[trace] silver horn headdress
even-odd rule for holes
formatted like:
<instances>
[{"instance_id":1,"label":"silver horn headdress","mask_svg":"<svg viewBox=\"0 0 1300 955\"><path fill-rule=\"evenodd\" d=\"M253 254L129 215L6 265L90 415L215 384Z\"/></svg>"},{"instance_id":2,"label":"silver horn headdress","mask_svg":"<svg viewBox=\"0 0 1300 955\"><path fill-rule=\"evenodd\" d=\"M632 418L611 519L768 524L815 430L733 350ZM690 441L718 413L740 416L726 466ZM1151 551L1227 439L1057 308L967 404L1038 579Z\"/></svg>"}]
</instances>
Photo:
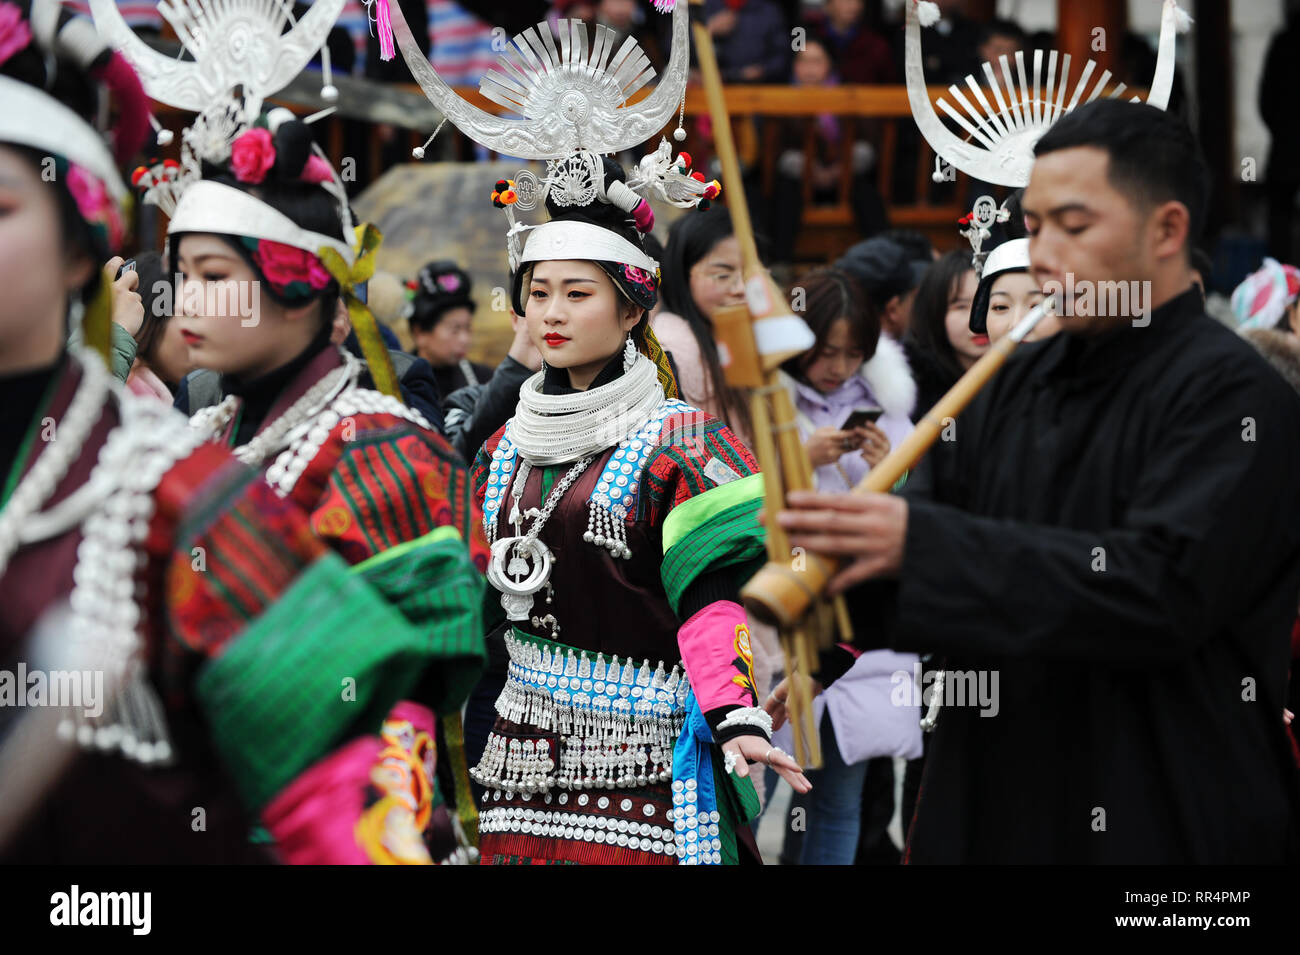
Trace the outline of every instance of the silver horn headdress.
<instances>
[{"instance_id":1,"label":"silver horn headdress","mask_svg":"<svg viewBox=\"0 0 1300 955\"><path fill-rule=\"evenodd\" d=\"M937 5L923 0L908 0L905 42L905 73L910 105L917 126L938 157L975 179L1006 186L1022 187L1028 183L1035 142L1063 115L1103 94L1112 74L1104 70L1084 99L1097 63L1088 60L1067 102L1071 55L1049 51L1044 75L1042 50L1033 51L1032 74L1027 73L1024 51L1016 52L1014 77L1007 55L999 56L996 79L994 63L982 64L988 92L972 74L964 77L974 103L954 83L947 91L961 109L940 98L938 108L967 134L965 140L952 132L937 115L927 91L921 54L921 27L938 21ZM1146 103L1165 110L1172 85L1176 32L1185 31L1191 21L1174 0L1164 0L1157 66ZM1117 98L1125 91L1122 83L1106 95Z\"/></svg>"},{"instance_id":2,"label":"silver horn headdress","mask_svg":"<svg viewBox=\"0 0 1300 955\"><path fill-rule=\"evenodd\" d=\"M128 26L114 0L88 0L99 33L130 61L151 97L177 108L199 113L238 86L242 86L251 109L260 110L262 98L274 94L299 75L318 51L327 56L326 39L342 11L344 0L314 0L306 14L284 33L285 25L293 23L292 3L275 0L210 0L200 3L187 0L162 0L157 8L194 60L184 60L159 53L141 40Z\"/></svg>"},{"instance_id":3,"label":"silver horn headdress","mask_svg":"<svg viewBox=\"0 0 1300 955\"><path fill-rule=\"evenodd\" d=\"M513 179L499 181L491 196L494 204L507 210L509 263L512 271L527 258L520 241L521 234L536 227L515 221L515 210L528 211L550 199L554 206L577 207L599 200L624 210L642 234L650 231L655 220L645 197L651 195L680 208L704 206L719 194L721 185L691 170L691 157L684 152L675 155L665 138L624 181L606 180L602 157L638 146L667 125L683 103L689 64L688 15L685 0L654 0L660 12L672 11L672 46L667 66L655 89L636 104L630 98L654 78L655 72L636 40L630 37L616 47L616 31L599 24L590 43L587 25L579 20L560 19L554 32L545 21L519 33L480 83L480 93L520 118L497 116L467 102L434 71L397 6L374 0L381 9L380 24L390 19L397 46L428 99L465 135L486 148L505 155L548 162L543 179L524 169ZM658 264L629 255L638 269ZM423 159L424 147L415 148L414 157ZM679 112L678 142L684 138Z\"/></svg>"},{"instance_id":4,"label":"silver horn headdress","mask_svg":"<svg viewBox=\"0 0 1300 955\"><path fill-rule=\"evenodd\" d=\"M984 86L973 74L964 78L970 97L956 84L948 86L948 94L957 106L940 97L938 109L966 134L964 139L947 127L932 105L925 81L921 50L921 26L931 26L940 19L937 5L926 0L907 0L905 46L905 77L914 122L936 154L935 181L944 181L943 161L979 181L1016 188L1027 186L1037 141L1057 121L1072 110L1103 95L1118 99L1127 87L1122 83L1107 91L1112 74L1106 69L1088 89L1097 64L1089 59L1069 95L1071 55L1034 50L1031 69L1027 71L1024 51L1016 52L1013 66L1005 54L996 63L983 63ZM1146 103L1165 110L1173 81L1176 33L1188 30L1191 20L1174 0L1164 0L1157 64ZM988 196L980 196L960 224L968 227L960 233L971 242L974 268L979 271L988 252L982 248L994 223L1007 221L1010 211Z\"/></svg>"},{"instance_id":5,"label":"silver horn headdress","mask_svg":"<svg viewBox=\"0 0 1300 955\"><path fill-rule=\"evenodd\" d=\"M557 38L545 21L518 34L480 84L481 94L519 115L518 120L494 115L467 102L434 71L396 4L392 5L391 20L397 43L413 75L431 102L465 135L495 152L527 159L548 159L582 150L605 155L641 144L669 123L684 94L689 64L688 18L685 0L680 0L673 11L671 53L664 75L653 92L638 103L628 103L631 96L653 78L655 72L638 43L630 36L615 50L616 32L603 25L596 26L594 41L589 44L588 26L580 20L559 20ZM672 0L655 0L661 11L673 6Z\"/></svg>"},{"instance_id":6,"label":"silver horn headdress","mask_svg":"<svg viewBox=\"0 0 1300 955\"><path fill-rule=\"evenodd\" d=\"M134 66L148 95L155 100L198 114L192 124L182 132L181 162L167 161L137 169L131 179L143 192L143 202L159 206L172 220L172 231L183 231L179 226L208 222L219 231L253 235L312 251L328 245L349 263L356 259L352 245L302 229L253 196L216 183L204 183L182 207L181 197L203 178L203 162L222 167L231 161L234 143L257 124L266 100L292 81L318 52L328 61L326 39L342 9L344 0L317 0L300 20L294 22L291 0L163 0L157 7L192 58L187 60L162 55L147 45L129 28L113 0L89 0L98 31ZM343 184L321 150L313 144L315 182L337 201L344 236L352 236L354 227ZM286 109L275 109L268 116L270 131L293 115ZM307 123L327 114L329 110L308 118ZM324 93L331 89L327 73Z\"/></svg>"}]
</instances>

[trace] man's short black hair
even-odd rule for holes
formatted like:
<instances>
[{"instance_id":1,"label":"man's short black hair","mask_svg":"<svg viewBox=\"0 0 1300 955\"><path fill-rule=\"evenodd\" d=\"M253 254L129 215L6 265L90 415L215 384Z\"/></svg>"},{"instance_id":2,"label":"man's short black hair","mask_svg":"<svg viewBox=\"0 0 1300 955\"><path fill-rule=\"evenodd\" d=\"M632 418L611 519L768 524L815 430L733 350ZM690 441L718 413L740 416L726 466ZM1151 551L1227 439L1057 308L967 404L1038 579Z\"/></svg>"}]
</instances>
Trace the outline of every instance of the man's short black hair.
<instances>
[{"instance_id":1,"label":"man's short black hair","mask_svg":"<svg viewBox=\"0 0 1300 955\"><path fill-rule=\"evenodd\" d=\"M1104 97L1087 104L1065 115L1043 135L1034 149L1037 157L1056 151L1079 147L1096 147L1109 155L1108 183L1144 209L1172 200L1182 203L1189 211L1189 232L1185 248L1189 252L1203 230L1210 185L1209 171L1200 146L1187 124L1180 117L1146 104Z\"/></svg>"}]
</instances>

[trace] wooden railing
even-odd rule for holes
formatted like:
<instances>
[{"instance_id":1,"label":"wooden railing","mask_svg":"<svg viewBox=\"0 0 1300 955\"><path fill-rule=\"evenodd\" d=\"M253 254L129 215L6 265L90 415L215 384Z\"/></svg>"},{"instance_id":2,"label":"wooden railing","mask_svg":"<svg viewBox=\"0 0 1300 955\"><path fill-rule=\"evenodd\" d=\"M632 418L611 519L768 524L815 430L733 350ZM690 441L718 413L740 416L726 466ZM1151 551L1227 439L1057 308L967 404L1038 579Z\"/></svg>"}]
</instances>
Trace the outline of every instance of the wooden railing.
<instances>
[{"instance_id":1,"label":"wooden railing","mask_svg":"<svg viewBox=\"0 0 1300 955\"><path fill-rule=\"evenodd\" d=\"M853 180L851 154L855 141L870 141L876 154L872 179L883 201L890 225L924 231L940 249L957 245L957 220L963 213L961 192L948 183L938 187L931 181L935 155L913 127L906 87L899 85L810 88L787 86L732 85L726 88L726 99L734 124L750 124L755 137L750 174L757 176L762 202L771 202L779 182L776 166L782 149L782 121L830 114L839 120L840 178L833 196L814 203L811 182L804 176L804 209L801 229L795 247L797 259L825 262L861 237L855 224L851 195ZM337 166L349 152L347 122L387 126L387 140L373 133L362 136L370 177L382 172L384 143L397 139L397 155L404 158L434 130L438 116L416 86L379 85L341 77L337 83L344 95L338 104L338 114L319 123L320 142ZM704 168L712 153L712 143L698 134L693 119L708 115L702 89L690 87L686 97L688 147L698 168ZM304 75L277 101L304 115L323 107L309 75ZM448 123L429 155L472 161L475 148ZM457 90L469 102L493 113L505 112L471 87ZM158 109L165 125L175 129L190 119L162 106ZM804 156L812 156L813 123L804 136ZM647 151L659 143L658 134L642 145ZM937 99L946 89L932 86L931 99ZM661 134L671 136L675 119ZM355 128L351 135L352 151L357 147Z\"/></svg>"}]
</instances>

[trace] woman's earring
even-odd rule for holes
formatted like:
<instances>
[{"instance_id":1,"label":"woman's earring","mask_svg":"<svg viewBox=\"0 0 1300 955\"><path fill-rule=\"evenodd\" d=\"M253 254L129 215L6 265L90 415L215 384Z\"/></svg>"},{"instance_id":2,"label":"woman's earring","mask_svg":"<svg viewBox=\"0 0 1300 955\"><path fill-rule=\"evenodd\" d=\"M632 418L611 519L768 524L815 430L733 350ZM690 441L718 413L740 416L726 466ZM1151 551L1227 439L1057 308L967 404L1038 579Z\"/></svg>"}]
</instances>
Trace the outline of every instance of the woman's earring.
<instances>
[{"instance_id":1,"label":"woman's earring","mask_svg":"<svg viewBox=\"0 0 1300 955\"><path fill-rule=\"evenodd\" d=\"M79 291L74 291L69 295L68 308L68 329L73 330L81 328L85 317L85 305Z\"/></svg>"},{"instance_id":2,"label":"woman's earring","mask_svg":"<svg viewBox=\"0 0 1300 955\"><path fill-rule=\"evenodd\" d=\"M637 350L634 342L630 334L625 342L624 355L624 371L626 372L630 370L636 360Z\"/></svg>"}]
</instances>

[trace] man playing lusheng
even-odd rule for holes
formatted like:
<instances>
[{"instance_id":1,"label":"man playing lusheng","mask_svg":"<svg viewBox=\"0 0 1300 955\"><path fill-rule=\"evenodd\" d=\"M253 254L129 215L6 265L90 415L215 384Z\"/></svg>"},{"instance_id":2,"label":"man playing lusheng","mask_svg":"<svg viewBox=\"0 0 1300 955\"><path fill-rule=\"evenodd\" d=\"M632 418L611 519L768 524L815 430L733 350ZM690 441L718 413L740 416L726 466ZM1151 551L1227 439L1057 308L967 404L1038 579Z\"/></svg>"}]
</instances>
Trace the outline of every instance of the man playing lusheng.
<instances>
[{"instance_id":1,"label":"man playing lusheng","mask_svg":"<svg viewBox=\"0 0 1300 955\"><path fill-rule=\"evenodd\" d=\"M1299 794L1281 715L1300 570L1300 401L1245 343L1206 315L1189 275L1188 254L1203 219L1209 173L1185 123L1149 106L1106 99L1068 114L1041 138L1024 203L1033 277L1074 291L1061 308L1062 335L1023 346L956 423L955 440L937 442L901 496L793 494L781 521L791 532L790 545L849 559L830 590L847 592L861 643L942 653L950 670L999 672L996 716L970 702L941 712L909 840L909 859L916 862L1269 863L1296 858ZM1115 315L1099 282L1122 282L1150 311Z\"/></svg>"}]
</instances>

